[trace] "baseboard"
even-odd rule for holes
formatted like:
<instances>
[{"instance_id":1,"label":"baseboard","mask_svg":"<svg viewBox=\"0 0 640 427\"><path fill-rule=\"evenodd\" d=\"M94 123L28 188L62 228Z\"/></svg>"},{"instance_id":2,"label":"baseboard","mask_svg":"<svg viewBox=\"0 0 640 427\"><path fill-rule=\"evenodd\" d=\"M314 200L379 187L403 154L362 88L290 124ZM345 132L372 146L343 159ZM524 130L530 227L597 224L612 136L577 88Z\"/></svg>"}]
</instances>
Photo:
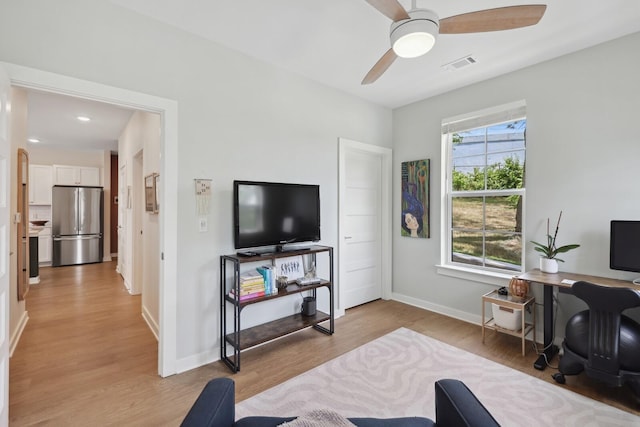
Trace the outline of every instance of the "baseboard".
<instances>
[{"instance_id":1,"label":"baseboard","mask_svg":"<svg viewBox=\"0 0 640 427\"><path fill-rule=\"evenodd\" d=\"M155 337L158 342L159 340L159 326L158 324L150 313L148 309L143 304L142 310L142 314L143 318L149 327L151 331Z\"/></svg>"},{"instance_id":2,"label":"baseboard","mask_svg":"<svg viewBox=\"0 0 640 427\"><path fill-rule=\"evenodd\" d=\"M470 323L481 325L481 316L458 310L453 309L449 307L436 304L426 301L404 295L403 294L393 293L392 295L392 299L410 305L421 308L450 317ZM480 307L480 300L478 304Z\"/></svg>"},{"instance_id":3,"label":"baseboard","mask_svg":"<svg viewBox=\"0 0 640 427\"><path fill-rule=\"evenodd\" d=\"M393 293L392 295L392 299L403 303L427 310L450 317L480 326L482 323L481 315L476 315L462 311L453 309L449 307L436 304L401 294ZM542 324L541 326L537 320L535 339L538 344L540 344L545 340L543 339ZM554 342L557 346L559 344L555 341L563 342L561 338L555 338Z\"/></svg>"},{"instance_id":4,"label":"baseboard","mask_svg":"<svg viewBox=\"0 0 640 427\"><path fill-rule=\"evenodd\" d=\"M105 255L103 258L103 262L108 262L112 261L112 259L110 255Z\"/></svg>"},{"instance_id":5,"label":"baseboard","mask_svg":"<svg viewBox=\"0 0 640 427\"><path fill-rule=\"evenodd\" d=\"M18 324L16 328L11 335L10 340L10 351L9 356L11 357L16 349L17 345L29 319L28 312L24 311Z\"/></svg>"},{"instance_id":6,"label":"baseboard","mask_svg":"<svg viewBox=\"0 0 640 427\"><path fill-rule=\"evenodd\" d=\"M130 284L123 276L123 284L125 287L128 293L132 295L131 290L132 289Z\"/></svg>"},{"instance_id":7,"label":"baseboard","mask_svg":"<svg viewBox=\"0 0 640 427\"><path fill-rule=\"evenodd\" d=\"M178 374L203 366L219 360L219 356L216 350L210 350L205 352L204 352L176 360L176 373Z\"/></svg>"}]
</instances>

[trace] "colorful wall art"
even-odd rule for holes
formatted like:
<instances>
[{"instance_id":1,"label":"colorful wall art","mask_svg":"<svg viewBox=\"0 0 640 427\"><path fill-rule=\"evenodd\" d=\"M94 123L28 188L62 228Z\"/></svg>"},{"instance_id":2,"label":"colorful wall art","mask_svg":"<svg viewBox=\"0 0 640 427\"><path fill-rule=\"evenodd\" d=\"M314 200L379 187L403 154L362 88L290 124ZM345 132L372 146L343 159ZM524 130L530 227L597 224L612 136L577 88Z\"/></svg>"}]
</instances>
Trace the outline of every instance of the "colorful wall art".
<instances>
[{"instance_id":1,"label":"colorful wall art","mask_svg":"<svg viewBox=\"0 0 640 427\"><path fill-rule=\"evenodd\" d=\"M401 235L411 237L426 238L430 238L429 209L429 189L430 159L425 159L421 160L403 162L401 170L402 175L401 179L402 185L401 224Z\"/></svg>"}]
</instances>

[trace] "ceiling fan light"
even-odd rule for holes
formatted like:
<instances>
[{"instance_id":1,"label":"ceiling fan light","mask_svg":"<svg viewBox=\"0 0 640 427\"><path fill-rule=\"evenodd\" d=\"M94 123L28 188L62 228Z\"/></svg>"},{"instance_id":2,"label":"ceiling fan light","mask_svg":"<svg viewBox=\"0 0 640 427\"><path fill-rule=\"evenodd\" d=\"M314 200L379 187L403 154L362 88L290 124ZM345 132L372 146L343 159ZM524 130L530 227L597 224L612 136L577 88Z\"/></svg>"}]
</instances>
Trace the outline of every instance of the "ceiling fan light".
<instances>
[{"instance_id":1,"label":"ceiling fan light","mask_svg":"<svg viewBox=\"0 0 640 427\"><path fill-rule=\"evenodd\" d=\"M393 45L393 49L397 56L404 58L413 58L421 56L425 54L430 50L431 50L435 43L435 39L430 33L419 33L417 32L408 34L398 39Z\"/></svg>"},{"instance_id":2,"label":"ceiling fan light","mask_svg":"<svg viewBox=\"0 0 640 427\"><path fill-rule=\"evenodd\" d=\"M397 56L404 58L414 58L425 54L433 48L439 31L438 18L433 12L424 10L410 12L411 19L399 21L392 24L390 37L393 50Z\"/></svg>"}]
</instances>

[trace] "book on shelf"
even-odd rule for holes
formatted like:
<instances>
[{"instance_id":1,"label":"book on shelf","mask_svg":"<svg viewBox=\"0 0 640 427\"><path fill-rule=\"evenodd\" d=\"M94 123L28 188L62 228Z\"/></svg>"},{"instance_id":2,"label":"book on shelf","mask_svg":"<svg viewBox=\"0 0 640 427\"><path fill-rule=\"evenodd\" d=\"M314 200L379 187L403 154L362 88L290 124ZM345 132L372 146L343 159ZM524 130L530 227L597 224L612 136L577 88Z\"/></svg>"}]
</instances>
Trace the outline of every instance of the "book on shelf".
<instances>
[{"instance_id":1,"label":"book on shelf","mask_svg":"<svg viewBox=\"0 0 640 427\"><path fill-rule=\"evenodd\" d=\"M261 273L264 279L264 285L265 291L267 295L276 294L278 291L276 286L275 273L275 269L271 266L265 266L257 267L257 271Z\"/></svg>"},{"instance_id":2,"label":"book on shelf","mask_svg":"<svg viewBox=\"0 0 640 427\"><path fill-rule=\"evenodd\" d=\"M264 281L259 281L261 282L242 283L238 284L240 285L240 289L251 289L260 288L264 289L265 285L264 286Z\"/></svg>"},{"instance_id":3,"label":"book on shelf","mask_svg":"<svg viewBox=\"0 0 640 427\"><path fill-rule=\"evenodd\" d=\"M263 281L259 283L245 284L240 284L240 290L248 291L255 290L265 290L265 286Z\"/></svg>"},{"instance_id":4,"label":"book on shelf","mask_svg":"<svg viewBox=\"0 0 640 427\"><path fill-rule=\"evenodd\" d=\"M264 279L263 278L262 274L259 273L257 269L252 269L241 273L240 276L240 280L241 282L246 281L251 281L260 279Z\"/></svg>"},{"instance_id":5,"label":"book on shelf","mask_svg":"<svg viewBox=\"0 0 640 427\"><path fill-rule=\"evenodd\" d=\"M238 293L242 296L243 295L252 294L260 292L265 292L265 289L263 285L259 286L254 286L247 288L240 288ZM233 288L229 292L235 294L237 289Z\"/></svg>"},{"instance_id":6,"label":"book on shelf","mask_svg":"<svg viewBox=\"0 0 640 427\"><path fill-rule=\"evenodd\" d=\"M241 290L253 290L257 291L260 290L265 291L264 280L263 275L259 273L255 268L246 272L240 273L239 284Z\"/></svg>"},{"instance_id":7,"label":"book on shelf","mask_svg":"<svg viewBox=\"0 0 640 427\"><path fill-rule=\"evenodd\" d=\"M239 295L239 301L243 301L248 300L254 298L260 297L265 295L265 293L264 289L261 291L252 292L244 294L241 291L240 297ZM232 289L229 293L229 297L230 297L237 300L238 298L236 298L235 291Z\"/></svg>"}]
</instances>

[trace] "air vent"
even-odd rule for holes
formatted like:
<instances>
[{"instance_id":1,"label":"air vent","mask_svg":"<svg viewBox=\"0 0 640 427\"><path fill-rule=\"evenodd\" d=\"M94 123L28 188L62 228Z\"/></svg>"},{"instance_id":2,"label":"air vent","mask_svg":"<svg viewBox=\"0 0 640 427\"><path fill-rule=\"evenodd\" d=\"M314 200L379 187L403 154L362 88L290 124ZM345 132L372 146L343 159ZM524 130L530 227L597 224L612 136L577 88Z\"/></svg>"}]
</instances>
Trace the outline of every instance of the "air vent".
<instances>
[{"instance_id":1,"label":"air vent","mask_svg":"<svg viewBox=\"0 0 640 427\"><path fill-rule=\"evenodd\" d=\"M445 69L453 71L475 64L478 61L471 55L467 55L459 59L453 61L442 66Z\"/></svg>"}]
</instances>

